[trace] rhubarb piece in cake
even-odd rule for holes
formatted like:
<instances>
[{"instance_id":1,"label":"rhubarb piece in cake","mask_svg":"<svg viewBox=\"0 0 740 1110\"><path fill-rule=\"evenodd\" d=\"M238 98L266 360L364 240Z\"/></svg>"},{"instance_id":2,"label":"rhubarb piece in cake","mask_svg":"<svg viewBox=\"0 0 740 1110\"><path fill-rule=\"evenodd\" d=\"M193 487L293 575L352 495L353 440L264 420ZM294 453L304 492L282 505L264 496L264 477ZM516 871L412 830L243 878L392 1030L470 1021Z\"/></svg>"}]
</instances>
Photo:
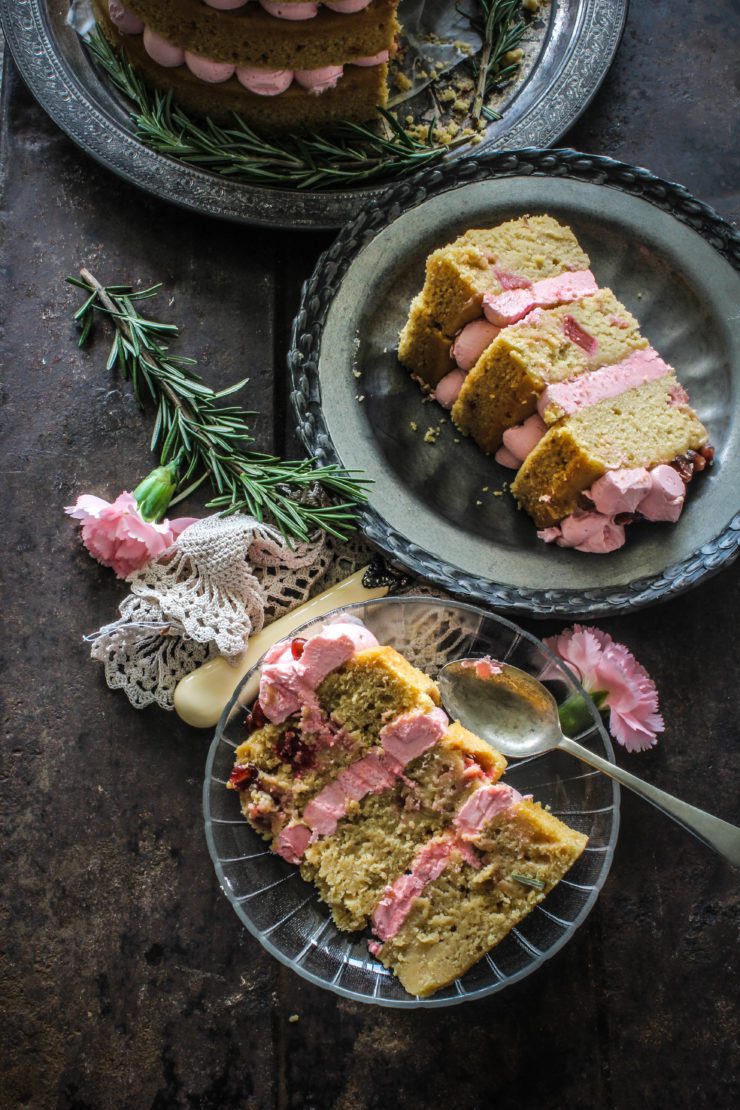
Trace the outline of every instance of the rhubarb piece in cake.
<instances>
[{"instance_id":1,"label":"rhubarb piece in cake","mask_svg":"<svg viewBox=\"0 0 740 1110\"><path fill-rule=\"evenodd\" d=\"M580 410L551 427L524 461L512 485L512 491L518 502L533 518L538 528L547 529L578 513L588 513L596 507L593 498L585 495L610 471L609 483L596 491L596 500L613 511L601 515L613 517L623 512L639 512L640 497L633 503L632 496L649 492L642 474L622 484L627 500L615 501L620 479L615 480L614 471L648 471L699 451L708 443L707 431L688 402L687 395L671 372ZM600 522L576 516L567 526L590 527ZM652 499L656 501L660 494L654 489ZM629 483L638 482L639 490ZM558 539L554 536L542 536L546 539Z\"/></svg>"},{"instance_id":2,"label":"rhubarb piece in cake","mask_svg":"<svg viewBox=\"0 0 740 1110\"><path fill-rule=\"evenodd\" d=\"M485 452L492 453L500 446L505 430L519 424L535 413L539 396L550 384L569 380L602 366L623 361L634 351L648 346L634 318L609 289L603 289L578 301L548 309L537 309L518 322L503 329L466 377L452 411L453 420L462 432L471 436Z\"/></svg>"},{"instance_id":3,"label":"rhubarb piece in cake","mask_svg":"<svg viewBox=\"0 0 740 1110\"><path fill-rule=\"evenodd\" d=\"M424 997L455 981L496 945L541 902L581 855L588 839L505 784L491 784L473 792L448 829L421 846L412 863L387 887L372 916L373 930L378 940L370 947L384 965L393 970L409 993Z\"/></svg>"}]
</instances>

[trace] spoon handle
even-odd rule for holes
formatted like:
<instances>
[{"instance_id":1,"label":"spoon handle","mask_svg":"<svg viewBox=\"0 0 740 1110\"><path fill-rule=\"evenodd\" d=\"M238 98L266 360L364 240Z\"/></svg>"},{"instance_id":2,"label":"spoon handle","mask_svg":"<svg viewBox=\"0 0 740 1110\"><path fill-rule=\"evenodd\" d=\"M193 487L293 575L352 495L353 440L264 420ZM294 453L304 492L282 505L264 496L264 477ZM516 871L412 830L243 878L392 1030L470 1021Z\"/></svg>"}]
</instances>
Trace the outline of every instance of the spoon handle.
<instances>
[{"instance_id":1,"label":"spoon handle","mask_svg":"<svg viewBox=\"0 0 740 1110\"><path fill-rule=\"evenodd\" d=\"M566 751L599 770L640 796L665 813L704 843L715 850L735 866L740 866L740 828L733 825L685 802L661 790L593 753L569 738L563 737L558 744L559 748Z\"/></svg>"}]
</instances>

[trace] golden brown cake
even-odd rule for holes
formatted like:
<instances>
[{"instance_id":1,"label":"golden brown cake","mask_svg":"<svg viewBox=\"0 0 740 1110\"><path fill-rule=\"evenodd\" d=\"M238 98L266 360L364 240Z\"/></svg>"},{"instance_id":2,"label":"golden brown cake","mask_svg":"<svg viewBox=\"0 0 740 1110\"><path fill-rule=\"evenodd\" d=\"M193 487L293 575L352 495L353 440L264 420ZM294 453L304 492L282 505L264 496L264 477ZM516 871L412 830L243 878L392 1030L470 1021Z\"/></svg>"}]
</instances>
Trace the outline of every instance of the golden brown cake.
<instances>
[{"instance_id":1,"label":"golden brown cake","mask_svg":"<svg viewBox=\"0 0 740 1110\"><path fill-rule=\"evenodd\" d=\"M639 519L675 522L682 512L688 480L714 460L706 432L672 370L641 333L636 319L608 288L600 289L571 230L546 215L509 221L492 230L472 230L428 256L425 289L413 300L400 340L399 359L440 405L450 410L453 423L499 464L518 471L511 488L520 506L533 517L543 541L601 555L619 548L626 542L625 525Z\"/></svg>"},{"instance_id":2,"label":"golden brown cake","mask_svg":"<svg viewBox=\"0 0 740 1110\"><path fill-rule=\"evenodd\" d=\"M340 929L353 930L372 926L376 939L370 946L412 993L428 993L461 975L550 889L582 850L586 840L498 781L507 766L503 756L457 723L451 723L440 706L437 686L390 647L381 647L366 628L351 618L338 618L309 639L277 644L264 659L258 700L249 716L250 737L238 748L229 786L239 792L243 815L283 858L299 865L304 878L315 883ZM416 942L430 952L424 908L448 882L456 882L467 866L480 878L458 886L458 906L446 908L448 926L426 980L420 973ZM478 908L481 892L497 910L496 923L481 923ZM508 916L502 909L501 895L512 880L517 883ZM476 944L469 936L474 918L480 922ZM454 938L458 920L463 931L456 955ZM421 913L418 932L409 922ZM499 852L493 841L499 838L506 851Z\"/></svg>"},{"instance_id":3,"label":"golden brown cake","mask_svg":"<svg viewBox=\"0 0 740 1110\"><path fill-rule=\"evenodd\" d=\"M638 323L610 290L604 289L579 301L547 310L538 309L518 323L504 329L483 354L467 376L452 411L453 421L462 432L471 436L486 454L499 448L505 430L523 421L534 412L540 395L548 384L571 379L596 368L623 361L633 350L649 346L640 334Z\"/></svg>"},{"instance_id":4,"label":"golden brown cake","mask_svg":"<svg viewBox=\"0 0 740 1110\"><path fill-rule=\"evenodd\" d=\"M586 271L590 262L570 229L547 215L521 217L490 229L472 229L448 245L433 252L427 260L425 285L400 336L399 360L428 384L436 384L438 367L444 345L448 351L455 335L463 326L481 316L483 297L570 271ZM436 353L429 359L429 350Z\"/></svg>"},{"instance_id":5,"label":"golden brown cake","mask_svg":"<svg viewBox=\"0 0 740 1110\"><path fill-rule=\"evenodd\" d=\"M672 373L588 407L559 422L546 433L521 466L512 485L512 491L518 502L532 517L539 528L555 525L577 510L590 506L581 496L609 471L652 470L661 465L669 465L690 452L698 452L709 442L706 429L688 403L687 396Z\"/></svg>"},{"instance_id":6,"label":"golden brown cake","mask_svg":"<svg viewBox=\"0 0 740 1110\"><path fill-rule=\"evenodd\" d=\"M397 0L250 0L93 0L94 13L104 34L157 89L171 92L186 110L226 121L235 111L257 130L314 128L342 120L361 121L374 117L377 106L387 102L387 61L399 29L396 17Z\"/></svg>"}]
</instances>

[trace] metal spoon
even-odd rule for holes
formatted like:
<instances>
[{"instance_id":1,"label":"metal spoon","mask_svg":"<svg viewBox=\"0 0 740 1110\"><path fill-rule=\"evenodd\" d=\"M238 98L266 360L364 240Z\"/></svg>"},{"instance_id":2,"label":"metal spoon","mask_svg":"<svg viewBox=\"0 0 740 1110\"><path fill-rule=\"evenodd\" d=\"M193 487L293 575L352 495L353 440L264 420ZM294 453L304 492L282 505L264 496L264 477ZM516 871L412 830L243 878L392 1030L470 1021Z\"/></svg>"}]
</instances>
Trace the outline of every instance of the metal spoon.
<instances>
[{"instance_id":1,"label":"metal spoon","mask_svg":"<svg viewBox=\"0 0 740 1110\"><path fill-rule=\"evenodd\" d=\"M733 864L740 867L740 828L711 815L676 798L602 758L564 735L560 724L557 704L551 693L535 678L515 666L499 662L479 675L475 665L479 659L453 661L442 669L438 681L444 707L450 716L481 737L505 755L514 758L531 757L558 748L575 756L643 797Z\"/></svg>"}]
</instances>

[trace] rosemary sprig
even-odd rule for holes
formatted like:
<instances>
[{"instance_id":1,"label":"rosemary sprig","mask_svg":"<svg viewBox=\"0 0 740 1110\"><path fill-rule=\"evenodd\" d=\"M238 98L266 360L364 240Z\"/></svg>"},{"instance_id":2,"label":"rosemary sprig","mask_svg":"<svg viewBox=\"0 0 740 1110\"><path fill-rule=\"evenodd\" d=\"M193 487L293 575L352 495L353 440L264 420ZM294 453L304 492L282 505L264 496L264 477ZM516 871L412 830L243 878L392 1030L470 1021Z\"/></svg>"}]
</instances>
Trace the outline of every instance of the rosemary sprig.
<instances>
[{"instance_id":1,"label":"rosemary sprig","mask_svg":"<svg viewBox=\"0 0 740 1110\"><path fill-rule=\"evenodd\" d=\"M171 354L162 339L178 337L178 326L143 317L137 304L156 295L162 285L134 291L127 285L104 286L84 267L79 278L67 277L67 281L83 291L86 298L74 316L81 329L79 345L87 343L96 313L107 315L116 329L106 368L118 366L131 383L137 402L143 409L148 399L157 409L150 449L159 452L161 465L177 460L180 465L179 488L172 505L186 497L208 479L215 495L207 506L221 509L224 515L244 510L260 521L270 520L288 540L306 541L318 527L343 540L354 527L357 503L365 499L367 480L336 465L317 466L312 459L285 461L276 456L254 451L248 446L255 442L246 421L255 413L222 401L245 386L246 379L217 392L208 387L194 370L195 360ZM295 496L317 484L343 500L325 505L311 504Z\"/></svg>"},{"instance_id":2,"label":"rosemary sprig","mask_svg":"<svg viewBox=\"0 0 740 1110\"><path fill-rule=\"evenodd\" d=\"M533 877L517 873L512 873L510 877L521 884L532 888L541 891L545 889L546 885L543 881Z\"/></svg>"},{"instance_id":3,"label":"rosemary sprig","mask_svg":"<svg viewBox=\"0 0 740 1110\"><path fill-rule=\"evenodd\" d=\"M485 105L488 96L518 68L518 63L505 64L505 55L517 48L527 27L522 15L521 0L478 0L479 14L470 17L471 23L481 36L483 45L479 61L476 88L471 115L475 123L483 116L489 120L499 119L500 115Z\"/></svg>"},{"instance_id":4,"label":"rosemary sprig","mask_svg":"<svg viewBox=\"0 0 740 1110\"><path fill-rule=\"evenodd\" d=\"M353 123L339 123L329 136L312 133L281 138L257 135L237 113L229 126L221 126L210 120L196 121L174 103L171 95L150 88L137 74L127 60L95 29L86 40L89 48L116 87L136 106L132 118L138 138L156 151L195 166L248 183L310 189L355 185L379 178L388 179L412 173L442 158L451 147L433 140L434 123L430 124L423 142L410 136L390 112L379 110L381 130Z\"/></svg>"}]
</instances>

